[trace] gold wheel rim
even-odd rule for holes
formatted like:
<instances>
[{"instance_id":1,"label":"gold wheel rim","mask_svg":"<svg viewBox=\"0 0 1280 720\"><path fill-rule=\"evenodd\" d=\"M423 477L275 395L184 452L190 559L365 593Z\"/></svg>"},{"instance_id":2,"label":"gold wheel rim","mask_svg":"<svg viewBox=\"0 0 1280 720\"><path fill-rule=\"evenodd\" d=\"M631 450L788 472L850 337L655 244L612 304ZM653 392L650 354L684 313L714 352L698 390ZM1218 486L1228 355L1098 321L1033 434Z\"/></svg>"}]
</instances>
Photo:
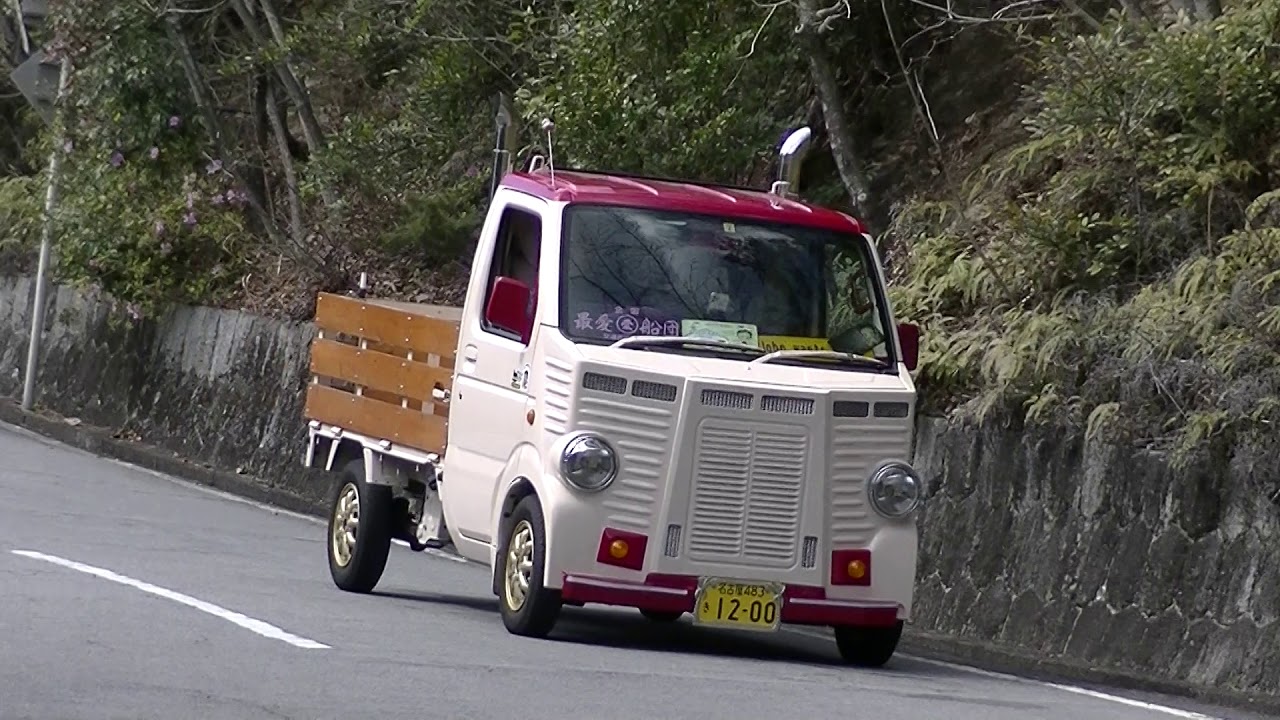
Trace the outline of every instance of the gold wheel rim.
<instances>
[{"instance_id":1,"label":"gold wheel rim","mask_svg":"<svg viewBox=\"0 0 1280 720\"><path fill-rule=\"evenodd\" d=\"M358 490L353 483L347 483L342 489L335 508L331 533L331 550L334 558L339 566L346 567L350 562L355 549L360 507Z\"/></svg>"},{"instance_id":2,"label":"gold wheel rim","mask_svg":"<svg viewBox=\"0 0 1280 720\"><path fill-rule=\"evenodd\" d=\"M528 520L521 520L512 531L506 554L504 586L504 601L511 611L518 612L524 605L528 597L532 577L534 542L533 529Z\"/></svg>"}]
</instances>

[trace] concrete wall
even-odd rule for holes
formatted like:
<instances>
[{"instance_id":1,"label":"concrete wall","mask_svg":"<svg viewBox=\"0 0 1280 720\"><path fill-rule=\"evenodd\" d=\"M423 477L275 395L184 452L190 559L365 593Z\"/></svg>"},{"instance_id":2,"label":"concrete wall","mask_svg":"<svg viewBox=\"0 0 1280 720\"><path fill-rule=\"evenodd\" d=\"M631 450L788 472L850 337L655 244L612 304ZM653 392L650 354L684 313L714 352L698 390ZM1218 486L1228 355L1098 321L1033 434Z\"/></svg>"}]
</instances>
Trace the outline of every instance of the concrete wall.
<instances>
[{"instance_id":1,"label":"concrete wall","mask_svg":"<svg viewBox=\"0 0 1280 720\"><path fill-rule=\"evenodd\" d=\"M1184 473L1173 473L1160 457L1098 443L1089 445L1040 430L1007 431L951 426L937 420L925 420L919 434L916 459L928 482L928 502L920 524L923 530L916 625L936 632L988 641L1035 653L1205 687L1280 696L1280 500L1270 483L1277 471L1274 456L1264 463L1243 454Z\"/></svg>"},{"instance_id":2,"label":"concrete wall","mask_svg":"<svg viewBox=\"0 0 1280 720\"><path fill-rule=\"evenodd\" d=\"M317 491L306 480L300 464L306 436L301 418L308 349L313 330L309 324L279 322L234 311L185 307L174 308L158 318L134 321L121 304L63 287L50 293L39 383L38 405L83 422L120 430L125 434L214 467L260 477L299 497L313 497ZM0 396L20 397L29 328L30 299L34 283L27 278L0 278Z\"/></svg>"},{"instance_id":3,"label":"concrete wall","mask_svg":"<svg viewBox=\"0 0 1280 720\"><path fill-rule=\"evenodd\" d=\"M1158 457L1070 441L1043 431L961 427L923 420L916 456L928 482L915 630L990 642L1011 650L1193 684L1280 696L1280 505L1266 493L1259 473L1276 474L1276 459L1236 458L1191 473L1173 474ZM232 311L180 307L154 320L131 322L123 307L62 288L51 299L46 359L40 376L42 404L63 415L125 431L191 459L242 471L297 496L315 496L315 483L299 471L304 431L300 415L311 326L272 321ZM30 281L0 278L0 395L18 395L25 353Z\"/></svg>"}]
</instances>

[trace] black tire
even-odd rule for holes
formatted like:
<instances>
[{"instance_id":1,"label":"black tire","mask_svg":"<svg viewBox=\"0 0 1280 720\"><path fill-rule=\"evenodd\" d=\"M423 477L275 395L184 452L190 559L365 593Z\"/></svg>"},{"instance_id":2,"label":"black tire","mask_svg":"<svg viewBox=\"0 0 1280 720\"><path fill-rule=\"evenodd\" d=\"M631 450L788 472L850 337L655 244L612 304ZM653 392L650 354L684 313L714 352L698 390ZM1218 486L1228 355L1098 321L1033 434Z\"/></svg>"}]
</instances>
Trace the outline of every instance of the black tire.
<instances>
[{"instance_id":1,"label":"black tire","mask_svg":"<svg viewBox=\"0 0 1280 720\"><path fill-rule=\"evenodd\" d=\"M842 658L846 663L861 667L875 668L885 665L891 658L895 652L905 624L899 620L895 625L887 627L838 627L834 628L837 647Z\"/></svg>"},{"instance_id":2,"label":"black tire","mask_svg":"<svg viewBox=\"0 0 1280 720\"><path fill-rule=\"evenodd\" d=\"M541 638L549 634L558 619L562 604L560 592L543 587L546 539L543 511L536 496L530 495L519 501L504 526L504 533L496 563L499 591L499 609L505 626L509 632L516 635ZM529 574L525 579L528 587L522 599L514 596L520 588L508 581L508 567L514 555L522 555L527 549L532 561ZM513 542L518 540L521 547L512 553Z\"/></svg>"},{"instance_id":3,"label":"black tire","mask_svg":"<svg viewBox=\"0 0 1280 720\"><path fill-rule=\"evenodd\" d=\"M683 612L663 611L657 611L644 609L640 609L640 613L646 618L654 622L671 623L678 621L684 614Z\"/></svg>"},{"instance_id":4,"label":"black tire","mask_svg":"<svg viewBox=\"0 0 1280 720\"><path fill-rule=\"evenodd\" d=\"M384 571L389 553L393 531L394 507L391 487L366 484L363 459L353 459L343 467L340 478L330 499L327 541L327 552L330 572L335 585L346 592L368 593L376 586ZM338 547L344 543L334 534L340 512L340 505L352 492L358 501L354 548L344 552Z\"/></svg>"}]
</instances>

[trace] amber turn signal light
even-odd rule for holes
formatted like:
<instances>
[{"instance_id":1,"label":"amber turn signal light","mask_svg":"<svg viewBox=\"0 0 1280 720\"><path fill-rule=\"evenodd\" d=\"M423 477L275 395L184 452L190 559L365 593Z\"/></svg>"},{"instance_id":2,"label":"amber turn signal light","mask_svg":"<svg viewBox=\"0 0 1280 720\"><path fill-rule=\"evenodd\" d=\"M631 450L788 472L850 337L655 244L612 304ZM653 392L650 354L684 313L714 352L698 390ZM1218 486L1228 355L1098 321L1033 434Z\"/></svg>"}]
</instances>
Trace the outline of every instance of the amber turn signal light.
<instances>
[{"instance_id":1,"label":"amber turn signal light","mask_svg":"<svg viewBox=\"0 0 1280 720\"><path fill-rule=\"evenodd\" d=\"M622 560L628 555L629 547L625 540L618 539L610 542L609 551L611 556L615 559Z\"/></svg>"},{"instance_id":2,"label":"amber turn signal light","mask_svg":"<svg viewBox=\"0 0 1280 720\"><path fill-rule=\"evenodd\" d=\"M832 585L844 585L867 586L871 585L871 577L872 567L870 550L864 549L833 550L831 557L830 574L830 581Z\"/></svg>"},{"instance_id":3,"label":"amber turn signal light","mask_svg":"<svg viewBox=\"0 0 1280 720\"><path fill-rule=\"evenodd\" d=\"M643 567L644 557L647 545L647 537L641 534L610 528L605 528L602 533L597 551L597 562L604 564L635 570L639 570Z\"/></svg>"}]
</instances>

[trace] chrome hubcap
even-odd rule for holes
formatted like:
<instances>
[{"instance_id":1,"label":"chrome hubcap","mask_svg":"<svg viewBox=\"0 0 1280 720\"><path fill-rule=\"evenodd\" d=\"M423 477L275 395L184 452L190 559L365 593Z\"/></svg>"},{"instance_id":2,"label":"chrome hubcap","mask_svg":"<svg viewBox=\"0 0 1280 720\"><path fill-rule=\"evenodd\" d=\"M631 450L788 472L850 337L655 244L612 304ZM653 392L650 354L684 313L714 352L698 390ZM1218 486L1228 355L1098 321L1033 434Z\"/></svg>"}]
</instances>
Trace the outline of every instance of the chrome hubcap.
<instances>
[{"instance_id":1,"label":"chrome hubcap","mask_svg":"<svg viewBox=\"0 0 1280 720\"><path fill-rule=\"evenodd\" d=\"M359 495L354 483L347 483L342 489L335 508L331 534L331 550L337 564L344 567L349 564L355 548L357 531L359 523Z\"/></svg>"},{"instance_id":2,"label":"chrome hubcap","mask_svg":"<svg viewBox=\"0 0 1280 720\"><path fill-rule=\"evenodd\" d=\"M530 587L533 564L534 538L531 524L526 520L521 520L513 530L507 549L505 567L505 602L512 611L519 611L526 602Z\"/></svg>"}]
</instances>

